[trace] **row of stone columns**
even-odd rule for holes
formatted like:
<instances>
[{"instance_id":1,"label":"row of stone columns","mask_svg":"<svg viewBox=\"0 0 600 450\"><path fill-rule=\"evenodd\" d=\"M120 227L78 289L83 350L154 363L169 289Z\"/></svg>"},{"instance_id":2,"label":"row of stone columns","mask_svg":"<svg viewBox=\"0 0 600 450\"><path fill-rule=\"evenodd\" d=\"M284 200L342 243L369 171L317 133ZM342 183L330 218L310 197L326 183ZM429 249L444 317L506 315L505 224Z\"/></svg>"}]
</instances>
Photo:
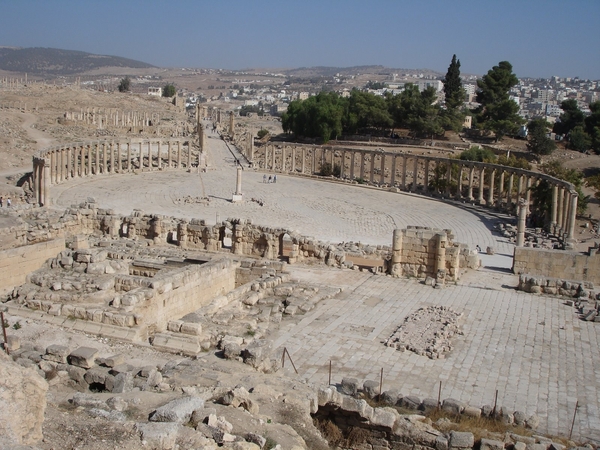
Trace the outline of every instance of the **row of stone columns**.
<instances>
[{"instance_id":1,"label":"row of stone columns","mask_svg":"<svg viewBox=\"0 0 600 450\"><path fill-rule=\"evenodd\" d=\"M418 155L400 154L369 150L361 150L305 145L278 145L271 143L265 146L263 165L265 170L285 173L318 174L327 162L333 168L339 163L340 179L360 180L381 185L388 185L415 192L420 188L425 194L433 189L429 182L445 180L445 186L442 191L439 186L432 187L445 197L474 202L491 207L512 207L518 203L521 198L529 205L531 201L531 189L543 179L549 180L553 188L553 199L551 209L551 221L554 232L565 234L568 239L573 237L576 211L577 196L567 183L536 173L497 165L456 160ZM431 173L437 169L438 179L432 178ZM412 176L407 172L412 162ZM423 180L419 183L419 173L423 173ZM398 168L399 162L401 166L400 172ZM379 158L379 165L375 162Z\"/></svg>"},{"instance_id":2,"label":"row of stone columns","mask_svg":"<svg viewBox=\"0 0 600 450\"><path fill-rule=\"evenodd\" d=\"M78 143L40 151L33 159L33 174L36 197L39 205L47 205L49 198L48 190L51 185L60 183L71 178L83 177L101 174L110 174L131 172L135 170L160 170L165 168L186 169L191 167L193 157L190 146L179 140L173 141L158 141L149 140L137 142L100 142Z\"/></svg>"}]
</instances>

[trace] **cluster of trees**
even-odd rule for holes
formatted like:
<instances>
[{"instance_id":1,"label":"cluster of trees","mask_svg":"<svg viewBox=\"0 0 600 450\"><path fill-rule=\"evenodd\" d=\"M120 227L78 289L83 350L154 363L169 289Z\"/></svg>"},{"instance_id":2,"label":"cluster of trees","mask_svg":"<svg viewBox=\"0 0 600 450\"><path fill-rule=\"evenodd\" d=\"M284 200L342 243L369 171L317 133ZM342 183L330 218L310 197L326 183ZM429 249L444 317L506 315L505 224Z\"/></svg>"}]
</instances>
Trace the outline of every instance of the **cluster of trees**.
<instances>
[{"instance_id":1,"label":"cluster of trees","mask_svg":"<svg viewBox=\"0 0 600 450\"><path fill-rule=\"evenodd\" d=\"M407 84L403 92L397 95L389 93L383 97L357 90L352 91L349 98L343 98L334 92L321 93L304 101L297 100L290 103L288 110L281 119L284 131L300 137L319 138L326 142L343 134L368 133L374 130L380 131L401 128L408 129L414 137L431 137L442 134L448 130L461 131L466 114L473 114L475 125L484 130L493 131L498 140L507 134L515 134L523 120L518 116L518 104L509 98L509 91L518 81L509 62L504 61L493 67L478 83L479 90L477 99L481 106L472 112L464 108L465 94L460 77L460 61L454 55L444 80L445 105L439 104L436 90L430 87L422 91L415 85ZM370 88L381 87L379 83L369 83Z\"/></svg>"},{"instance_id":2,"label":"cluster of trees","mask_svg":"<svg viewBox=\"0 0 600 450\"><path fill-rule=\"evenodd\" d=\"M587 118L579 108L576 100L572 99L562 101L561 106L563 112L560 116L558 121L554 124L553 132L563 135L567 139L569 148L577 151L584 152L592 149L595 153L600 153L600 101L592 102L589 106L591 113Z\"/></svg>"},{"instance_id":3,"label":"cluster of trees","mask_svg":"<svg viewBox=\"0 0 600 450\"><path fill-rule=\"evenodd\" d=\"M118 92L129 92L131 89L131 81L130 77L126 76L120 80L118 87ZM169 83L163 87L162 92L162 96L170 98L176 95L176 89L174 85Z\"/></svg>"},{"instance_id":4,"label":"cluster of trees","mask_svg":"<svg viewBox=\"0 0 600 450\"><path fill-rule=\"evenodd\" d=\"M384 97L354 89L346 99L334 92L322 92L304 101L296 100L291 102L282 118L283 131L302 137L319 138L324 142L335 139L343 134L370 133L374 131L381 133L394 128L407 128L414 136L425 137L443 134L446 129L461 129L464 115L451 115L449 109L442 109L436 102L437 95L432 87L420 92L416 85L407 84L404 91L397 95L388 94Z\"/></svg>"}]
</instances>

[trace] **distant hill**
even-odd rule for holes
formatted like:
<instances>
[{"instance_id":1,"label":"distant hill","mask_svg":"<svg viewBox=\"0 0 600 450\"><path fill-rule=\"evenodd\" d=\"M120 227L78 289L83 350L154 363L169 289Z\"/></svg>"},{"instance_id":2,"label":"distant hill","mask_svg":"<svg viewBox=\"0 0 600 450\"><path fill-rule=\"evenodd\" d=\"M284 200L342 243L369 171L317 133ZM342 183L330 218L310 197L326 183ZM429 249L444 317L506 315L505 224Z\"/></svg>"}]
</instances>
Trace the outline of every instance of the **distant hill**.
<instances>
[{"instance_id":1,"label":"distant hill","mask_svg":"<svg viewBox=\"0 0 600 450\"><path fill-rule=\"evenodd\" d=\"M391 68L378 65L370 65L366 66L338 67L327 67L323 66L311 67L304 67L284 70L281 72L289 76L304 77L312 77L316 76L329 77L333 76L339 73L341 75L352 75L358 73L366 74L387 75L395 73L416 75L420 73L427 75L440 76L440 73L429 69L409 69Z\"/></svg>"},{"instance_id":2,"label":"distant hill","mask_svg":"<svg viewBox=\"0 0 600 450\"><path fill-rule=\"evenodd\" d=\"M0 47L0 70L11 71L39 75L71 75L105 67L151 68L155 66L139 61L115 56L99 55L78 51L49 48L28 48Z\"/></svg>"}]
</instances>

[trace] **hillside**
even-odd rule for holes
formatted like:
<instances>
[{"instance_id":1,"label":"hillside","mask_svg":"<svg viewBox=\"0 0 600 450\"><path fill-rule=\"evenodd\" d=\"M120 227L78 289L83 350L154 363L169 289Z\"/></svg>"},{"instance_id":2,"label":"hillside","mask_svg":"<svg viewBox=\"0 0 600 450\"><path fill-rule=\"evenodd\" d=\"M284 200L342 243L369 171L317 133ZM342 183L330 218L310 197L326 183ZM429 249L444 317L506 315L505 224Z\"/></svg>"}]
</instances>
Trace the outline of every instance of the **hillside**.
<instances>
[{"instance_id":1,"label":"hillside","mask_svg":"<svg viewBox=\"0 0 600 450\"><path fill-rule=\"evenodd\" d=\"M85 52L50 48L42 48L38 47L30 48L0 47L0 70L39 75L72 75L104 67L150 68L155 67L146 63L121 57L105 55L98 55Z\"/></svg>"}]
</instances>

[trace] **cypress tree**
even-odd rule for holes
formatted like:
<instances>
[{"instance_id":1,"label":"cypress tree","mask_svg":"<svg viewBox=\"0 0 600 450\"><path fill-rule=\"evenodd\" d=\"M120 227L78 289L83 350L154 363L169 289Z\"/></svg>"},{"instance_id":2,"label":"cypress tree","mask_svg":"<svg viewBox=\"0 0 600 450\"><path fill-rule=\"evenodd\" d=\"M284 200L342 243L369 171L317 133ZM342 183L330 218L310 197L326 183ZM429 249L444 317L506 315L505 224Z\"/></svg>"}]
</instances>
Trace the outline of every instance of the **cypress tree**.
<instances>
[{"instance_id":1,"label":"cypress tree","mask_svg":"<svg viewBox=\"0 0 600 450\"><path fill-rule=\"evenodd\" d=\"M464 101L465 94L462 86L462 82L460 78L460 60L457 60L456 55L453 55L452 60L450 64L446 75L443 81L444 87L446 106L450 109L457 109L461 107Z\"/></svg>"}]
</instances>

